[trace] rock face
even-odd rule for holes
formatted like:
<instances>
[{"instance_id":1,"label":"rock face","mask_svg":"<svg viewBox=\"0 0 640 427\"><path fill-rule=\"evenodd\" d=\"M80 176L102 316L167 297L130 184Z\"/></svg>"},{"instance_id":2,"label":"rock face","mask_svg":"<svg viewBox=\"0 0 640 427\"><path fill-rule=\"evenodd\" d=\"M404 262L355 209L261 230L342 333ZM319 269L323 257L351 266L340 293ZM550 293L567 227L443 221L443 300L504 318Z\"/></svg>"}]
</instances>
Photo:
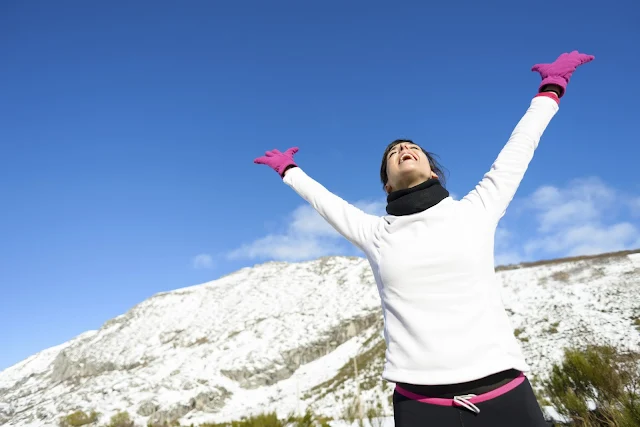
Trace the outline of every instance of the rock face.
<instances>
[{"instance_id":1,"label":"rock face","mask_svg":"<svg viewBox=\"0 0 640 427\"><path fill-rule=\"evenodd\" d=\"M377 290L366 259L336 257L301 263L269 263L242 270L210 283L158 294L103 325L99 330L87 332L62 345L45 350L0 373L0 426L56 426L60 417L79 409L89 412L95 410L102 414L101 423L119 411L128 411L136 425L160 425L178 420L184 425L223 421L276 408L283 416L311 405L315 411L331 416L342 416L344 403L355 388L354 365L360 364L358 380L364 401L378 401L389 412L388 398L391 389L379 379L384 353L381 310ZM532 376L544 376L552 362L560 359L563 347L592 339L636 347L640 337L633 322L640 317L640 254L624 253L499 269L498 276L503 286L503 299L533 370Z\"/></svg>"},{"instance_id":2,"label":"rock face","mask_svg":"<svg viewBox=\"0 0 640 427\"><path fill-rule=\"evenodd\" d=\"M248 405L242 391L278 384L292 376L300 366L327 355L380 320L377 291L366 262L356 258L326 258L301 264L271 263L242 270L213 282L159 294L139 304L128 312L105 323L99 330L88 332L63 345L42 352L0 373L0 418L3 424L16 425L49 423L55 426L58 418L79 409L100 411L106 419L118 411L128 411L138 424L160 424L191 416L219 414L231 406L234 417L241 415ZM265 398L253 399L248 402L265 403Z\"/></svg>"},{"instance_id":3,"label":"rock face","mask_svg":"<svg viewBox=\"0 0 640 427\"><path fill-rule=\"evenodd\" d=\"M224 405L226 401L232 394L223 388L218 388L211 392L202 392L193 399L193 407L195 410L210 413L218 412Z\"/></svg>"},{"instance_id":4,"label":"rock face","mask_svg":"<svg viewBox=\"0 0 640 427\"><path fill-rule=\"evenodd\" d=\"M318 359L329 354L346 341L362 333L372 326L377 325L382 329L382 314L376 310L369 314L352 318L326 332L323 337L307 345L283 352L280 359L276 363L257 369L221 370L222 374L237 382L242 387L248 389L254 389L264 386L269 386L291 377L300 366Z\"/></svg>"},{"instance_id":5,"label":"rock face","mask_svg":"<svg viewBox=\"0 0 640 427\"><path fill-rule=\"evenodd\" d=\"M162 426L167 425L171 425L172 422L179 419L194 409L192 405L176 404L168 409L159 411L154 413L149 419L148 424Z\"/></svg>"},{"instance_id":6,"label":"rock face","mask_svg":"<svg viewBox=\"0 0 640 427\"><path fill-rule=\"evenodd\" d=\"M167 409L161 410L159 404L149 401L145 402L139 407L138 414L149 417L148 424L161 426L170 425L192 411L208 413L217 413L224 406L225 402L232 395L225 388L215 388L211 391L207 392L202 392L193 398L189 400L188 404L176 404L171 406Z\"/></svg>"},{"instance_id":7,"label":"rock face","mask_svg":"<svg viewBox=\"0 0 640 427\"><path fill-rule=\"evenodd\" d=\"M141 403L137 410L137 414L147 418L160 410L160 405L156 401L152 400L146 400Z\"/></svg>"}]
</instances>

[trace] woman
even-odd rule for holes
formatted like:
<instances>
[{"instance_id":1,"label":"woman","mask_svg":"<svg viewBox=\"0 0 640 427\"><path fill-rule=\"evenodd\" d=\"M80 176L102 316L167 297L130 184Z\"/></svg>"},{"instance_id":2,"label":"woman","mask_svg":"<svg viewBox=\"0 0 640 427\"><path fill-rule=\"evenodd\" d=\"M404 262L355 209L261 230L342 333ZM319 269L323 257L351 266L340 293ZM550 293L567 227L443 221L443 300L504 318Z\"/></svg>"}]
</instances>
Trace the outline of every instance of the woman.
<instances>
[{"instance_id":1,"label":"woman","mask_svg":"<svg viewBox=\"0 0 640 427\"><path fill-rule=\"evenodd\" d=\"M489 171L472 191L459 201L453 200L440 182L440 168L429 153L409 140L396 140L384 152L380 174L387 196L387 216L381 217L366 214L330 192L303 172L292 159L298 148L291 148L282 153L274 149L254 162L270 166L334 228L366 254L378 286L384 317L384 331L387 348L383 378L396 384L393 398L395 426L513 426L522 427L547 425L524 372L529 370L502 303L494 268L494 237L497 225L518 188L543 132L559 108L559 99L564 95L569 79L578 66L591 61L595 57L575 52L562 54L554 63L535 65L532 70L540 73L542 82L528 109Z\"/></svg>"}]
</instances>

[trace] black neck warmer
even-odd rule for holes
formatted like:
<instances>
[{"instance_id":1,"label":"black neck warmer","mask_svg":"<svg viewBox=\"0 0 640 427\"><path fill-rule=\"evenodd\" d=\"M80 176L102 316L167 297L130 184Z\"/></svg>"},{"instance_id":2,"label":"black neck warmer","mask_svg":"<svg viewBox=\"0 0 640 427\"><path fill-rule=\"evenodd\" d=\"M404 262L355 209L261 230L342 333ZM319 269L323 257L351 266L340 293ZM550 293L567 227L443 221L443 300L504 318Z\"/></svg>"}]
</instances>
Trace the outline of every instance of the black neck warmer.
<instances>
[{"instance_id":1,"label":"black neck warmer","mask_svg":"<svg viewBox=\"0 0 640 427\"><path fill-rule=\"evenodd\" d=\"M449 192L441 185L439 179L432 178L416 186L406 189L395 191L390 193L387 198L387 205L386 210L388 214L396 216L401 216L414 214L430 208L436 205L449 196Z\"/></svg>"}]
</instances>

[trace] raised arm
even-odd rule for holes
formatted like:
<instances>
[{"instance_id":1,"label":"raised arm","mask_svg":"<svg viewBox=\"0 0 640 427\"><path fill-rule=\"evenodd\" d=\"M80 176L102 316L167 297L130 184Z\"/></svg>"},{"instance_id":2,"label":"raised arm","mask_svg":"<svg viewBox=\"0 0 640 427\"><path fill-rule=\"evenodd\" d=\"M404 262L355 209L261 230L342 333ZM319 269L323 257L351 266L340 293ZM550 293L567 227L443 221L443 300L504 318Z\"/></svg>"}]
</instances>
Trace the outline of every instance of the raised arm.
<instances>
[{"instance_id":1,"label":"raised arm","mask_svg":"<svg viewBox=\"0 0 640 427\"><path fill-rule=\"evenodd\" d=\"M507 143L493 164L490 170L473 190L461 200L470 203L485 210L496 224L505 213L523 178L544 131L559 108L559 99L565 94L567 85L573 73L577 67L594 59L591 55L581 54L576 51L560 55L552 64L536 64L531 70L541 73L542 81L539 87L539 93L531 102L530 106L513 131Z\"/></svg>"},{"instance_id":2,"label":"raised arm","mask_svg":"<svg viewBox=\"0 0 640 427\"><path fill-rule=\"evenodd\" d=\"M542 96L536 96L531 102L530 106L513 131L509 139L490 169L476 187L463 198L461 202L468 202L485 210L496 224L504 214L522 180L543 133L552 118L558 110L558 98L553 94Z\"/></svg>"},{"instance_id":3,"label":"raised arm","mask_svg":"<svg viewBox=\"0 0 640 427\"><path fill-rule=\"evenodd\" d=\"M255 163L268 165L280 175L285 183L291 187L317 211L335 230L352 243L365 252L368 244L371 240L374 229L381 220L381 218L366 213L332 193L323 186L309 176L294 163L293 156L298 150L295 146L282 153L277 150L273 150L254 160Z\"/></svg>"}]
</instances>

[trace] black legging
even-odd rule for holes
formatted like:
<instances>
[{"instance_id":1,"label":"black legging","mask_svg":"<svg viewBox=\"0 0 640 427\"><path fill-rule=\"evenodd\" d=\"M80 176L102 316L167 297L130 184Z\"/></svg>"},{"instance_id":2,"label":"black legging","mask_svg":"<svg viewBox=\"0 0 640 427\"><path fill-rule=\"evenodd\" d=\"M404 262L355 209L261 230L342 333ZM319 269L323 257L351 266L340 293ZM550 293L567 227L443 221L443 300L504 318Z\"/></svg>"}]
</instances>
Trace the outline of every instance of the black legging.
<instances>
[{"instance_id":1,"label":"black legging","mask_svg":"<svg viewBox=\"0 0 640 427\"><path fill-rule=\"evenodd\" d=\"M395 427L549 427L553 424L546 421L528 380L526 380L511 391L487 401L475 404L481 411L477 414L463 407L441 406L412 400L394 391L393 399Z\"/></svg>"}]
</instances>

